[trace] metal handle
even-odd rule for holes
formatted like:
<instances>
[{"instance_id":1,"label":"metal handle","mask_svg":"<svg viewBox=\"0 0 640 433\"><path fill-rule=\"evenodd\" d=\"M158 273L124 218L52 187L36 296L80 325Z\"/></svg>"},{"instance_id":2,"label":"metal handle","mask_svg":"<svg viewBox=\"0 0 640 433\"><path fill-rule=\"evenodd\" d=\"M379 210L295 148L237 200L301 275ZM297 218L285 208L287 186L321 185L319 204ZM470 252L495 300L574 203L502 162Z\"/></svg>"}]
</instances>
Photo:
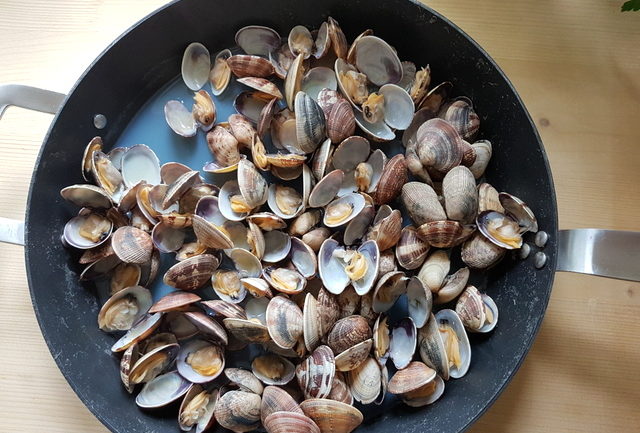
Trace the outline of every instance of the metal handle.
<instances>
[{"instance_id":1,"label":"metal handle","mask_svg":"<svg viewBox=\"0 0 640 433\"><path fill-rule=\"evenodd\" d=\"M571 230L560 230L559 235L559 250L556 270L597 275L611 278L634 281L640 281L640 232L593 229L575 229Z\"/></svg>"},{"instance_id":2,"label":"metal handle","mask_svg":"<svg viewBox=\"0 0 640 433\"><path fill-rule=\"evenodd\" d=\"M8 106L14 106L53 114L57 112L66 96L65 94L23 85L11 84L0 85L0 120ZM4 242L21 245L24 245L24 222L16 220L0 217L0 242Z\"/></svg>"}]
</instances>

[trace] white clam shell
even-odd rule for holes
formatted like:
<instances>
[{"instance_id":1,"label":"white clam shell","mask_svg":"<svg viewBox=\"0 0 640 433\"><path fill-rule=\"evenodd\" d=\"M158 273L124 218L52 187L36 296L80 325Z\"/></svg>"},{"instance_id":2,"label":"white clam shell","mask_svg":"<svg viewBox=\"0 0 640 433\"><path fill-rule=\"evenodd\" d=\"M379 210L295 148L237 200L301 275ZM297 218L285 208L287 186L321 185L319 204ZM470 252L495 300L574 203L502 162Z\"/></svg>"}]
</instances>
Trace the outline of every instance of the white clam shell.
<instances>
[{"instance_id":1,"label":"white clam shell","mask_svg":"<svg viewBox=\"0 0 640 433\"><path fill-rule=\"evenodd\" d=\"M388 43L378 37L370 35L361 38L356 42L355 49L355 64L359 71L365 74L370 81L377 86L381 86L390 83L398 83L402 78L402 65L396 53Z\"/></svg>"},{"instance_id":2,"label":"white clam shell","mask_svg":"<svg viewBox=\"0 0 640 433\"><path fill-rule=\"evenodd\" d=\"M287 234L278 230L274 230L264 233L265 251L262 259L266 262L275 263L280 261L287 257L291 248L291 237Z\"/></svg>"},{"instance_id":3,"label":"white clam shell","mask_svg":"<svg viewBox=\"0 0 640 433\"><path fill-rule=\"evenodd\" d=\"M151 409L165 406L177 400L186 394L192 383L185 379L176 371L173 371L168 373L158 376L151 381L146 383L136 398L136 404L140 407L146 409Z\"/></svg>"},{"instance_id":4,"label":"white clam shell","mask_svg":"<svg viewBox=\"0 0 640 433\"><path fill-rule=\"evenodd\" d=\"M242 27L237 31L235 36L235 40L238 46L248 54L253 55L267 56L280 47L281 43L281 39L278 33L271 28L263 26L253 25Z\"/></svg>"},{"instance_id":5,"label":"white clam shell","mask_svg":"<svg viewBox=\"0 0 640 433\"><path fill-rule=\"evenodd\" d=\"M165 118L168 125L175 133L184 137L194 137L197 131L197 123L192 114L180 101L174 100L170 100L165 104L164 109Z\"/></svg>"},{"instance_id":6,"label":"white clam shell","mask_svg":"<svg viewBox=\"0 0 640 433\"><path fill-rule=\"evenodd\" d=\"M196 91L200 90L208 80L211 67L210 53L205 46L197 42L192 42L185 50L182 61L181 70L183 80L189 89Z\"/></svg>"},{"instance_id":7,"label":"white clam shell","mask_svg":"<svg viewBox=\"0 0 640 433\"><path fill-rule=\"evenodd\" d=\"M455 379L463 377L467 372L469 368L471 360L471 347L464 327L459 317L455 311L448 309L444 309L435 314L435 317L438 327L445 324L451 326L459 341L459 345L460 355L462 363L459 369L454 366L449 367L449 373L450 377Z\"/></svg>"},{"instance_id":8,"label":"white clam shell","mask_svg":"<svg viewBox=\"0 0 640 433\"><path fill-rule=\"evenodd\" d=\"M323 220L324 223L327 227L332 228L339 227L344 225L355 218L364 208L366 203L364 198L361 194L355 193L350 193L342 197L337 198L327 205L327 208L337 204L343 203L347 203L352 206L352 210L350 215L339 222L335 223L327 223L327 213L325 213Z\"/></svg>"},{"instance_id":9,"label":"white clam shell","mask_svg":"<svg viewBox=\"0 0 640 433\"><path fill-rule=\"evenodd\" d=\"M309 95L313 100L317 102L319 92L325 88L333 90L337 90L337 81L335 73L331 68L323 67L315 67L307 72L303 78L301 86L301 90Z\"/></svg>"},{"instance_id":10,"label":"white clam shell","mask_svg":"<svg viewBox=\"0 0 640 433\"><path fill-rule=\"evenodd\" d=\"M393 129L404 130L408 128L413 118L415 107L412 99L408 92L399 86L394 84L385 84L379 89L379 93L384 96L384 120L387 125Z\"/></svg>"},{"instance_id":11,"label":"white clam shell","mask_svg":"<svg viewBox=\"0 0 640 433\"><path fill-rule=\"evenodd\" d=\"M240 189L237 181L233 180L232 180L226 182L219 191L218 206L221 214L228 220L235 221L240 221L245 219L248 213L238 213L233 211L231 207L231 197L235 195L241 195Z\"/></svg>"},{"instance_id":12,"label":"white clam shell","mask_svg":"<svg viewBox=\"0 0 640 433\"><path fill-rule=\"evenodd\" d=\"M345 271L343 265L340 260L334 257L337 251L344 250L335 239L326 239L323 243L319 251L318 257L319 261L319 274L325 287L330 293L338 295L343 292L345 288L349 285L350 280Z\"/></svg>"},{"instance_id":13,"label":"white clam shell","mask_svg":"<svg viewBox=\"0 0 640 433\"><path fill-rule=\"evenodd\" d=\"M122 157L121 164L121 171L125 185L130 188L142 181L152 185L156 185L161 183L161 173L159 160L154 152L147 146L143 144L138 144L128 149Z\"/></svg>"}]
</instances>

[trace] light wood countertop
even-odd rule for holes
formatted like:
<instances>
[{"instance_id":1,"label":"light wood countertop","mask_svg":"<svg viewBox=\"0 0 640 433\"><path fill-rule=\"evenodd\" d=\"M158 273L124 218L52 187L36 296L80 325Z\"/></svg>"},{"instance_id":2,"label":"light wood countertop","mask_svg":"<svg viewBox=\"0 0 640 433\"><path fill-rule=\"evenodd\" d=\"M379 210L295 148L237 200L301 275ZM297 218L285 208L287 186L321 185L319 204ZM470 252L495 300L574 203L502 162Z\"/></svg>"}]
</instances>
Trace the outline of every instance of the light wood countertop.
<instances>
[{"instance_id":1,"label":"light wood countertop","mask_svg":"<svg viewBox=\"0 0 640 433\"><path fill-rule=\"evenodd\" d=\"M594 227L640 231L640 13L619 13L622 0L470 1L433 0L425 2L449 18L472 36L496 59L515 85L538 126L551 162L558 195L561 228ZM470 430L474 432L605 432L640 431L640 374L636 373L640 354L640 284L578 275L558 274L546 318L533 348L515 379L485 416ZM164 0L57 0L0 1L0 82L24 83L66 93L81 73L100 52L125 29L161 5ZM0 372L0 416L4 431L106 433L106 429L89 413L64 380L47 349L35 319L28 291L22 247L0 244L0 345L3 354ZM0 216L23 219L28 186L37 152L52 117L48 115L10 108L0 123Z\"/></svg>"}]
</instances>

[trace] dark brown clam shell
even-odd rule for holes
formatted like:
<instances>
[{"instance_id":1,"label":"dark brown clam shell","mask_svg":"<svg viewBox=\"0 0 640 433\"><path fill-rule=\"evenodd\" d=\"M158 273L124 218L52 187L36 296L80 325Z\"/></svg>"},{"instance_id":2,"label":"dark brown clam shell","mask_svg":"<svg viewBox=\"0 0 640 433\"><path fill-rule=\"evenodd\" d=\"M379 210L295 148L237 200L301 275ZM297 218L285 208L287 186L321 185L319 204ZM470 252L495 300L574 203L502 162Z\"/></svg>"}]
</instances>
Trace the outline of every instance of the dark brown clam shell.
<instances>
[{"instance_id":1,"label":"dark brown clam shell","mask_svg":"<svg viewBox=\"0 0 640 433\"><path fill-rule=\"evenodd\" d=\"M264 58L253 55L235 55L228 58L227 62L233 74L238 78L251 77L267 78L275 72L274 68L271 62Z\"/></svg>"},{"instance_id":2,"label":"dark brown clam shell","mask_svg":"<svg viewBox=\"0 0 640 433\"><path fill-rule=\"evenodd\" d=\"M217 268L219 264L218 258L209 254L202 254L179 262L171 267L165 274L163 279L164 283L170 286L184 290L194 290L201 287L208 282L212 274Z\"/></svg>"},{"instance_id":3,"label":"dark brown clam shell","mask_svg":"<svg viewBox=\"0 0 640 433\"><path fill-rule=\"evenodd\" d=\"M388 161L384 168L377 186L374 197L376 204L381 205L386 204L396 199L400 194L403 187L408 181L408 174L405 156L399 153Z\"/></svg>"},{"instance_id":4,"label":"dark brown clam shell","mask_svg":"<svg viewBox=\"0 0 640 433\"><path fill-rule=\"evenodd\" d=\"M463 157L464 150L461 138L456 129L449 123L442 119L435 118L427 121L418 129L417 136L417 153L423 165L428 168L434 169L440 172L445 173L454 167L460 165Z\"/></svg>"},{"instance_id":5,"label":"dark brown clam shell","mask_svg":"<svg viewBox=\"0 0 640 433\"><path fill-rule=\"evenodd\" d=\"M327 343L334 353L338 354L368 339L372 338L372 331L366 319L358 315L353 315L342 319L335 323L327 338Z\"/></svg>"}]
</instances>

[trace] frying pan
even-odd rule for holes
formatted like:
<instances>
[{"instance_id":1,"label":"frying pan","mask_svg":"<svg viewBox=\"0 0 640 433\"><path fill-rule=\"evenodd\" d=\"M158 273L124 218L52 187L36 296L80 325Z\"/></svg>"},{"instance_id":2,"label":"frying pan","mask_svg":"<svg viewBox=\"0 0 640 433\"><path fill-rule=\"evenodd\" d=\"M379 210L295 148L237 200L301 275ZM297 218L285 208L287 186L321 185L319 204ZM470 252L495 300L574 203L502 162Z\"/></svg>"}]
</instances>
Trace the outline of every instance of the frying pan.
<instances>
[{"instance_id":1,"label":"frying pan","mask_svg":"<svg viewBox=\"0 0 640 433\"><path fill-rule=\"evenodd\" d=\"M412 59L417 65L431 64L434 83L451 80L456 94L471 97L481 118L481 138L491 140L495 151L487 172L487 181L501 191L510 191L525 200L536 214L540 228L549 234L549 241L543 249L532 246L532 254L525 261L509 256L498 266L482 276L478 284L494 298L500 310L500 323L491 336L472 336L473 357L470 373L462 379L448 381L444 397L428 408L411 409L388 397L380 408L366 408L362 430L381 432L398 430L409 432L457 432L466 429L487 409L512 378L530 348L544 316L556 270L574 271L639 281L640 234L590 229L558 232L556 199L549 165L537 130L513 86L486 52L449 20L421 4L406 0L369 1L359 0L270 1L242 0L182 0L163 7L131 28L100 55L67 95L21 86L0 86L0 113L9 105L56 113L33 171L25 223L0 218L0 240L25 245L26 266L33 306L45 339L62 373L88 408L113 432L158 432L176 429L175 410L142 413L118 381L118 358L106 355L115 338L98 330L95 319L101 302L90 287L77 282L77 258L63 247L59 239L64 224L76 210L61 200L59 190L64 186L82 182L79 165L82 150L91 137L101 134L107 146L133 145L137 139L151 146L162 161L176 160L197 167L208 157L199 147L175 137L154 110L173 94L184 47L195 40L203 43L213 52L232 45L236 29L248 24L270 25L282 34L297 23L316 28L329 14L338 20L350 41L366 27L394 45L402 59ZM533 265L536 251L539 259L547 258L540 270Z\"/></svg>"}]
</instances>

